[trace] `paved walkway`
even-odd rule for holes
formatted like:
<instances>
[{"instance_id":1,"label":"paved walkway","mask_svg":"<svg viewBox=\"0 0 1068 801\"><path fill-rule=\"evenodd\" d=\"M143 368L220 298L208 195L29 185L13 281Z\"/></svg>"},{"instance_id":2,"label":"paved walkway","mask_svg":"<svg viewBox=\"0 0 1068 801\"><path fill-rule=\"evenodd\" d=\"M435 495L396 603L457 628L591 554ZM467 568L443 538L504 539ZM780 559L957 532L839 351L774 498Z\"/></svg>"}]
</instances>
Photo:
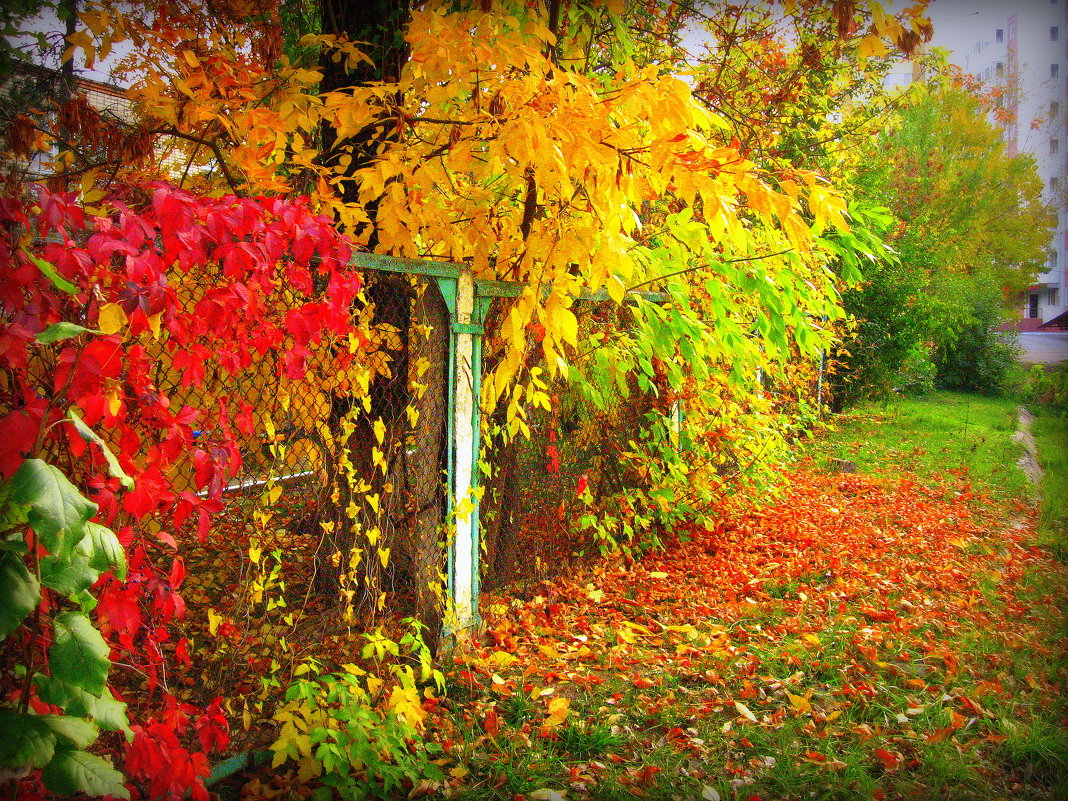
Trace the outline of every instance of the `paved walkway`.
<instances>
[{"instance_id":1,"label":"paved walkway","mask_svg":"<svg viewBox=\"0 0 1068 801\"><path fill-rule=\"evenodd\" d=\"M1033 364L1051 364L1068 360L1068 332L1057 331L1049 332L1025 332L1018 335L1023 352L1021 358L1023 362Z\"/></svg>"}]
</instances>

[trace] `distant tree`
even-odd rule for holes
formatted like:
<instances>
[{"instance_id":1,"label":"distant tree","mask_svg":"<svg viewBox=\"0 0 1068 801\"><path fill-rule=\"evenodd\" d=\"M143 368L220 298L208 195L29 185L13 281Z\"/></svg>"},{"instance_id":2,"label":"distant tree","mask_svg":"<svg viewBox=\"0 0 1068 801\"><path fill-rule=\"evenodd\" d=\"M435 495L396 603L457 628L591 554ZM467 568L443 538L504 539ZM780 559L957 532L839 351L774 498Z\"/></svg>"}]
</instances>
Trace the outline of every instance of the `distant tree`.
<instances>
[{"instance_id":1,"label":"distant tree","mask_svg":"<svg viewBox=\"0 0 1068 801\"><path fill-rule=\"evenodd\" d=\"M886 206L897 220L887 239L897 253L897 261L882 260L865 271L866 283L845 295L845 307L859 322L846 364L843 389L846 402L894 388L908 388L910 371L930 374L934 369L942 385L968 389L996 389L1012 359L993 332L1008 311L1008 300L1033 281L1045 260L1056 216L1041 198L1042 185L1030 155L1009 156L997 129L989 121L984 106L973 94L947 81L914 92L893 123L862 152L855 193L865 203Z\"/></svg>"}]
</instances>

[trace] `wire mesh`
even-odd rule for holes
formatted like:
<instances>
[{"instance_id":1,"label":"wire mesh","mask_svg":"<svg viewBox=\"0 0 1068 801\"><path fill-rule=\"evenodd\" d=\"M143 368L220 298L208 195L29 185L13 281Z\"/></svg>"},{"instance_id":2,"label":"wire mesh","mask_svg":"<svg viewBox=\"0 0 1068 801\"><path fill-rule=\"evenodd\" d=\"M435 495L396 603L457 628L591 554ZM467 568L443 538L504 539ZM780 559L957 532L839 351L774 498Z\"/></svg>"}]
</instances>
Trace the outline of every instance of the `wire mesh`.
<instances>
[{"instance_id":1,"label":"wire mesh","mask_svg":"<svg viewBox=\"0 0 1068 801\"><path fill-rule=\"evenodd\" d=\"M221 614L250 620L283 616L311 605L333 609L340 598L344 612L327 618L337 625L364 626L383 612L419 618L432 637L440 629L446 510L446 435L449 316L436 285L422 277L370 271L364 275L364 292L352 312L356 325L348 342L311 343L304 376L293 379L280 354L269 351L250 364L237 363L206 376L201 386L183 386L181 369L200 357L197 342L180 349L161 347L158 385L178 403L205 410L193 449L180 472L187 491L204 494L220 490L223 507L199 542L190 529L182 546L188 568L187 591L193 599L216 597L219 585L246 588ZM198 451L225 459L231 468L212 476L198 475ZM189 312L203 296L204 289L190 280L179 292ZM221 454L221 426L239 432L237 453ZM338 347L348 347L356 358L339 360Z\"/></svg>"},{"instance_id":2,"label":"wire mesh","mask_svg":"<svg viewBox=\"0 0 1068 801\"><path fill-rule=\"evenodd\" d=\"M641 485L644 479L628 467L627 451L632 451L644 424L643 417L657 406L654 393L640 389L633 378L586 376L590 381L554 378L548 390L553 402L551 412L528 404L526 411L531 436L504 440L499 421L489 421L490 435L482 456L485 492L480 508L483 549L481 565L482 587L491 591L522 581L558 575L598 547L591 534L577 524L588 507L578 496L587 487L595 505L623 490ZM574 361L573 378L583 370L583 360L604 341L630 336L633 325L632 311L611 301L576 300L572 310L579 319L579 351L570 354Z\"/></svg>"}]
</instances>

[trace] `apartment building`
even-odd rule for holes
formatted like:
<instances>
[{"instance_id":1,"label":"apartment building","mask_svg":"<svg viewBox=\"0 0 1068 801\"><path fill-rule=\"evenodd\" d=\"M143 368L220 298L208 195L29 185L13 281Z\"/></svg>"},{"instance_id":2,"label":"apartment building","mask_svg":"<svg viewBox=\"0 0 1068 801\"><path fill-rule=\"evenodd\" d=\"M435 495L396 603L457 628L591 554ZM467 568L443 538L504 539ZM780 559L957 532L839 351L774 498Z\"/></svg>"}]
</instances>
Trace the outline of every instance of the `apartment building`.
<instances>
[{"instance_id":1,"label":"apartment building","mask_svg":"<svg viewBox=\"0 0 1068 801\"><path fill-rule=\"evenodd\" d=\"M952 30L944 43L952 48L951 60L967 72L992 87L1001 88L1005 118L1000 124L1010 155L1025 152L1034 156L1045 191L1045 198L1058 212L1058 224L1045 269L1020 298L1020 331L1031 331L1068 326L1068 294L1065 275L1068 264L1068 81L1068 0L1026 0L1015 4L999 4L971 13L972 31L977 21L986 32L969 46L954 42Z\"/></svg>"}]
</instances>

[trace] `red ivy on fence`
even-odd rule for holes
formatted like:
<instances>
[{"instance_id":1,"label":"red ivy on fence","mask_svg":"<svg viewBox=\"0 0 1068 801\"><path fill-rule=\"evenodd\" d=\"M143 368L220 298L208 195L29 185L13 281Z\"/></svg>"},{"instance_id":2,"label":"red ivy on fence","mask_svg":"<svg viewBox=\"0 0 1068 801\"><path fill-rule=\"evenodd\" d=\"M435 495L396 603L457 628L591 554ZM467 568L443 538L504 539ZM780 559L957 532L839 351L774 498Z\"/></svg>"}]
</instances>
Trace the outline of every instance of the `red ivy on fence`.
<instances>
[{"instance_id":1,"label":"red ivy on fence","mask_svg":"<svg viewBox=\"0 0 1068 801\"><path fill-rule=\"evenodd\" d=\"M326 217L313 213L305 199L202 197L159 183L113 193L102 216L88 215L74 196L35 188L28 196L0 198L0 223L8 233L0 259L0 477L9 478L26 458L43 455L63 468L100 507L96 520L116 531L126 551L130 570L122 583L106 572L92 590L99 601L93 614L112 651L112 659L146 676L148 693L126 694L134 735L124 755L127 777L151 797L206 798L207 753L228 745L227 723L218 699L201 711L178 701L166 687L164 667L189 661L187 641L173 641L169 624L182 618L185 608L181 587L185 572L174 533L194 526L203 540L227 480L242 468L237 437L253 433L253 409L227 401L225 382L272 354L288 378L303 379L311 348L354 334L350 310L361 287L360 275L348 266L351 248ZM135 487L126 492L109 472L103 452L78 435L66 414L72 408L104 438ZM88 329L53 343L35 339L51 325L63 321ZM195 406L172 398L211 384L214 400ZM50 629L23 627L13 637L50 639ZM171 477L191 465L195 491ZM341 367L355 357L346 346L332 350ZM177 376L177 387L160 388L162 374ZM124 688L111 674L118 695Z\"/></svg>"}]
</instances>

